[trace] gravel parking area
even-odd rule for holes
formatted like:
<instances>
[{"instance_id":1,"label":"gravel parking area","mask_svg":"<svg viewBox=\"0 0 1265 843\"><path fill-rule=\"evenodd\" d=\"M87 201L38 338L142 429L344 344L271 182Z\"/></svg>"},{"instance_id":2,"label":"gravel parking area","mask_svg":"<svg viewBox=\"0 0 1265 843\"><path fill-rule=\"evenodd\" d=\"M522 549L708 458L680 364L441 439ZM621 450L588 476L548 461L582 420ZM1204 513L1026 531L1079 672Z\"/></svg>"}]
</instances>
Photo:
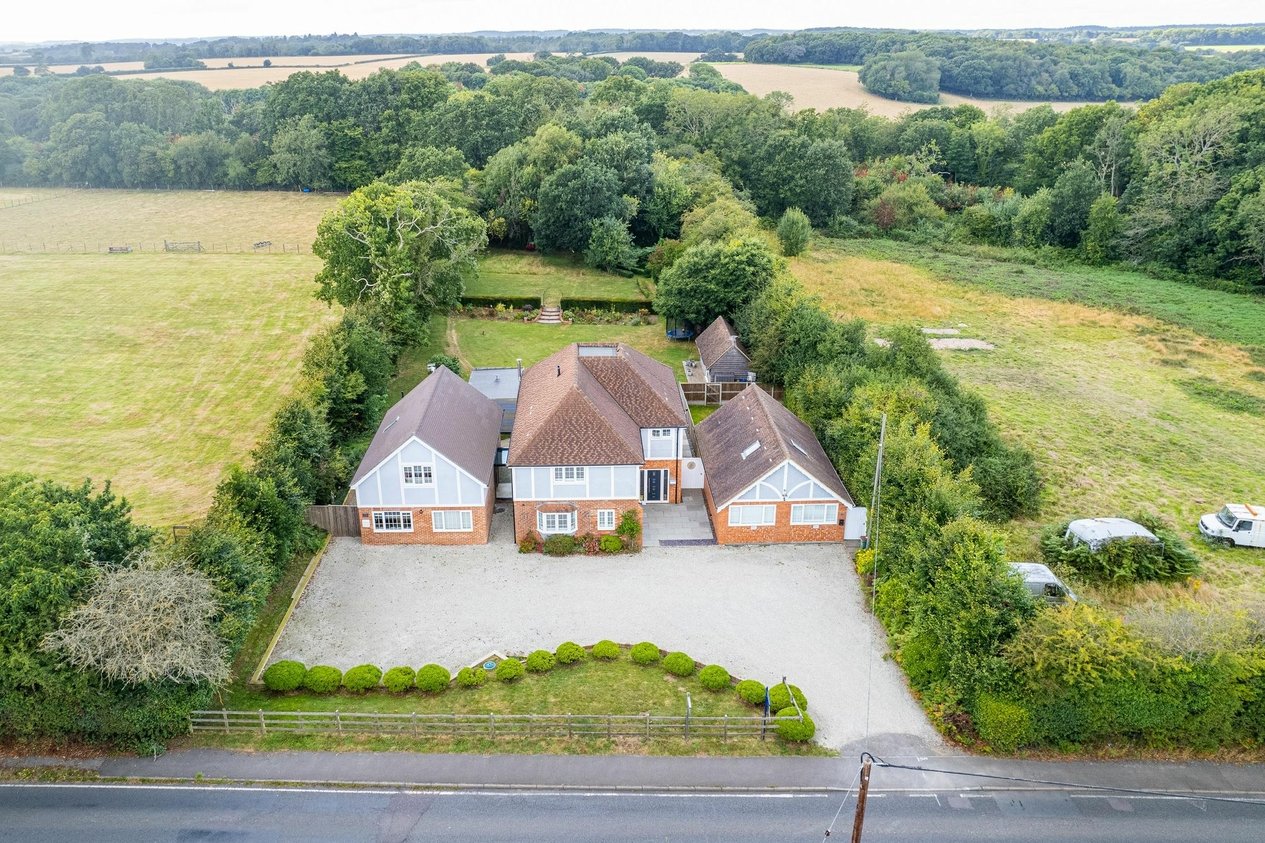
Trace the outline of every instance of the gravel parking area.
<instances>
[{"instance_id":1,"label":"gravel parking area","mask_svg":"<svg viewBox=\"0 0 1265 843\"><path fill-rule=\"evenodd\" d=\"M738 677L774 682L784 675L806 692L822 743L839 748L860 746L868 731L864 745L877 751L923 754L942 746L895 665L883 658L885 639L882 630L863 609L858 581L842 548L836 545L648 548L638 555L599 559L521 555L509 540L508 515L497 515L494 542L477 548L370 547L348 537L333 540L272 656L347 668L366 661L384 667L438 662L452 668L472 663L491 651L521 653L571 640L586 644L605 638L630 643L648 639L665 648L684 650L700 661L720 663Z\"/></svg>"}]
</instances>

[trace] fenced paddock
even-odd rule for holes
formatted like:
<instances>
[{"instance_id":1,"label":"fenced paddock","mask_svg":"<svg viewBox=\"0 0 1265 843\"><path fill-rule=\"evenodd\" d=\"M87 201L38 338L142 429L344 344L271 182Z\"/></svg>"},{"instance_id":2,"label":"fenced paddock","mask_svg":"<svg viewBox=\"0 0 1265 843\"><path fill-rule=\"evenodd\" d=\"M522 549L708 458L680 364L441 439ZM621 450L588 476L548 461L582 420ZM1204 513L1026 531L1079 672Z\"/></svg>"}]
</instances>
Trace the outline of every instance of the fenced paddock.
<instances>
[{"instance_id":1,"label":"fenced paddock","mask_svg":"<svg viewBox=\"0 0 1265 843\"><path fill-rule=\"evenodd\" d=\"M392 735L415 738L588 738L611 739L617 738L709 740L763 740L776 735L774 718L761 716L744 717L675 715L547 714L442 714L402 713L250 711L236 710L201 710L190 712L189 733L221 733L348 735Z\"/></svg>"}]
</instances>

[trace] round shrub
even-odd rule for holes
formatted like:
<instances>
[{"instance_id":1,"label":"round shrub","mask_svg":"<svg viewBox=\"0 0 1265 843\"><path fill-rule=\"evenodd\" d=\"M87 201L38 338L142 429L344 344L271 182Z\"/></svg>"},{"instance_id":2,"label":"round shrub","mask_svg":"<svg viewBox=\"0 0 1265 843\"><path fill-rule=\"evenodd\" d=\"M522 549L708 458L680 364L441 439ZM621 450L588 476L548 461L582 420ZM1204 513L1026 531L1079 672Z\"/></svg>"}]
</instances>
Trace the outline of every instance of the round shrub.
<instances>
[{"instance_id":1,"label":"round shrub","mask_svg":"<svg viewBox=\"0 0 1265 843\"><path fill-rule=\"evenodd\" d=\"M699 682L707 689L713 691L719 691L730 686L730 675L726 669L718 665L708 665L702 669L699 675Z\"/></svg>"},{"instance_id":2,"label":"round shrub","mask_svg":"<svg viewBox=\"0 0 1265 843\"><path fill-rule=\"evenodd\" d=\"M531 672L547 672L553 669L557 662L556 658L551 652L542 649L538 649L529 654L526 660L526 669Z\"/></svg>"},{"instance_id":3,"label":"round shrub","mask_svg":"<svg viewBox=\"0 0 1265 843\"><path fill-rule=\"evenodd\" d=\"M539 547L538 543L534 534L530 534L519 543L519 552L524 554L529 553L533 553L537 551Z\"/></svg>"},{"instance_id":4,"label":"round shrub","mask_svg":"<svg viewBox=\"0 0 1265 843\"><path fill-rule=\"evenodd\" d=\"M379 685L382 677L382 671L374 665L365 664L351 668L344 674L342 683L344 688L353 693L363 693Z\"/></svg>"},{"instance_id":5,"label":"round shrub","mask_svg":"<svg viewBox=\"0 0 1265 843\"><path fill-rule=\"evenodd\" d=\"M808 711L808 705L805 696L797 686L789 685L790 691L787 690L787 685L779 683L768 687L771 710L779 712L786 708L795 708L790 696L793 694L801 709Z\"/></svg>"},{"instance_id":6,"label":"round shrub","mask_svg":"<svg viewBox=\"0 0 1265 843\"><path fill-rule=\"evenodd\" d=\"M389 669L384 675L382 681L387 690L393 693L401 693L414 687L415 679L415 671L409 666L398 666Z\"/></svg>"},{"instance_id":7,"label":"round shrub","mask_svg":"<svg viewBox=\"0 0 1265 843\"><path fill-rule=\"evenodd\" d=\"M525 672L523 662L514 658L507 658L500 662L495 669L496 678L500 681L505 682L512 682L521 678Z\"/></svg>"},{"instance_id":8,"label":"round shrub","mask_svg":"<svg viewBox=\"0 0 1265 843\"><path fill-rule=\"evenodd\" d=\"M739 697L749 704L756 705L762 705L765 699L766 687L761 683L755 680L747 679L738 683L735 690Z\"/></svg>"},{"instance_id":9,"label":"round shrub","mask_svg":"<svg viewBox=\"0 0 1265 843\"><path fill-rule=\"evenodd\" d=\"M633 646L630 652L631 659L637 664L646 665L653 664L659 661L661 657L659 648L654 644L650 642L642 642Z\"/></svg>"},{"instance_id":10,"label":"round shrub","mask_svg":"<svg viewBox=\"0 0 1265 843\"><path fill-rule=\"evenodd\" d=\"M331 693L337 690L341 684L342 678L342 672L337 668L331 666L319 665L308 669L304 677L303 684L304 688L314 693Z\"/></svg>"},{"instance_id":11,"label":"round shrub","mask_svg":"<svg viewBox=\"0 0 1265 843\"><path fill-rule=\"evenodd\" d=\"M607 535L601 537L599 541L600 550L604 553L610 554L617 553L623 550L623 541L618 535Z\"/></svg>"},{"instance_id":12,"label":"round shrub","mask_svg":"<svg viewBox=\"0 0 1265 843\"><path fill-rule=\"evenodd\" d=\"M484 684L487 680L488 671L481 668L462 667L459 671L456 678L457 683L459 687L468 688L478 687Z\"/></svg>"},{"instance_id":13,"label":"round shrub","mask_svg":"<svg viewBox=\"0 0 1265 843\"><path fill-rule=\"evenodd\" d=\"M779 710L776 715L776 732L782 739L793 742L806 742L811 740L815 734L815 722L805 713L801 722L798 711L793 707Z\"/></svg>"},{"instance_id":14,"label":"round shrub","mask_svg":"<svg viewBox=\"0 0 1265 843\"><path fill-rule=\"evenodd\" d=\"M286 692L295 690L302 685L307 669L302 663L290 660L283 660L274 663L265 670L262 678L267 689L276 692Z\"/></svg>"},{"instance_id":15,"label":"round shrub","mask_svg":"<svg viewBox=\"0 0 1265 843\"><path fill-rule=\"evenodd\" d=\"M610 661L619 659L622 650L616 642L609 640L602 640L593 645L591 649L591 653L594 658L605 661Z\"/></svg>"},{"instance_id":16,"label":"round shrub","mask_svg":"<svg viewBox=\"0 0 1265 843\"><path fill-rule=\"evenodd\" d=\"M546 555L555 556L565 556L575 552L577 546L575 540L572 536L560 534L548 536L543 543L543 551Z\"/></svg>"},{"instance_id":17,"label":"round shrub","mask_svg":"<svg viewBox=\"0 0 1265 843\"><path fill-rule=\"evenodd\" d=\"M416 683L419 690L429 693L439 693L447 688L451 680L451 673L444 667L437 664L428 664L418 669Z\"/></svg>"},{"instance_id":18,"label":"round shrub","mask_svg":"<svg viewBox=\"0 0 1265 843\"><path fill-rule=\"evenodd\" d=\"M687 677L692 675L695 671L695 663L693 659L685 653L677 651L670 653L664 658L663 663L664 668L669 672L680 677Z\"/></svg>"},{"instance_id":19,"label":"round shrub","mask_svg":"<svg viewBox=\"0 0 1265 843\"><path fill-rule=\"evenodd\" d=\"M559 645L554 654L558 662L565 665L574 664L584 659L586 655L584 648L573 642L568 641Z\"/></svg>"}]
</instances>

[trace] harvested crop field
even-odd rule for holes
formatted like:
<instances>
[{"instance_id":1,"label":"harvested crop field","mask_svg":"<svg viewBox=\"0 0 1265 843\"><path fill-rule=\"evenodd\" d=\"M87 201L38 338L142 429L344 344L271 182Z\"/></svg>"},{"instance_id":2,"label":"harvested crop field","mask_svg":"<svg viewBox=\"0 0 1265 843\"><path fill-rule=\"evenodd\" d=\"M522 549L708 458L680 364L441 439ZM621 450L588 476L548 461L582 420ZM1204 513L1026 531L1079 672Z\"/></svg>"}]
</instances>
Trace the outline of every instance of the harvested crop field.
<instances>
[{"instance_id":1,"label":"harvested crop field","mask_svg":"<svg viewBox=\"0 0 1265 843\"><path fill-rule=\"evenodd\" d=\"M301 64L304 57L271 57L272 67L262 67L262 57L252 66L241 66L250 59L232 59L236 67L217 66L202 70L184 70L162 71L129 75L122 78L145 79L164 78L195 82L211 90L240 89L258 87L269 83L282 81L295 73L307 70L336 70L353 80L365 78L382 69L398 69L414 62L424 66L454 62L473 62L483 66L493 53L473 54L442 54L423 56L376 57L372 56L336 56L320 57L330 61L320 64ZM531 60L532 53L510 53L506 57L526 60ZM220 60L206 60L209 65Z\"/></svg>"},{"instance_id":2,"label":"harvested crop field","mask_svg":"<svg viewBox=\"0 0 1265 843\"><path fill-rule=\"evenodd\" d=\"M894 101L871 93L860 83L857 71L796 65L732 63L719 63L714 65L726 78L741 85L750 93L761 96L776 90L792 94L795 109L811 108L821 110L838 107L855 108L865 107L870 113L894 118L906 112L932 107L928 105ZM1043 103L1032 101L989 100L963 97L945 93L941 95L939 104L951 106L968 103L990 112L999 107L1007 107L1021 111ZM1082 102L1051 102L1051 106L1060 113L1087 103Z\"/></svg>"},{"instance_id":3,"label":"harvested crop field","mask_svg":"<svg viewBox=\"0 0 1265 843\"><path fill-rule=\"evenodd\" d=\"M161 251L164 241L201 241L204 251L253 252L255 243L269 241L272 245L261 250L309 253L320 217L338 202L340 195L291 192L173 191L31 189L0 194L0 253L29 252L103 252L111 246L130 246L139 251ZM6 208L3 200L10 197L28 202Z\"/></svg>"}]
</instances>

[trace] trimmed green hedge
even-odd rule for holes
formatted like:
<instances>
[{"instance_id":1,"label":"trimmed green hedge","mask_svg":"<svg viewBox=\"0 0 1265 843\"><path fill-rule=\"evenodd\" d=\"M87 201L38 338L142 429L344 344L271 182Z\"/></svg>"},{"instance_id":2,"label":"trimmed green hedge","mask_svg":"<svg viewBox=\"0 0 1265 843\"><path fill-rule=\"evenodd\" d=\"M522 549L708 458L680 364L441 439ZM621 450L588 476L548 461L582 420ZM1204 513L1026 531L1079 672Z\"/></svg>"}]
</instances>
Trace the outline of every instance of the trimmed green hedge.
<instances>
[{"instance_id":1,"label":"trimmed green hedge","mask_svg":"<svg viewBox=\"0 0 1265 843\"><path fill-rule=\"evenodd\" d=\"M393 693L401 693L415 687L415 671L409 666L398 666L390 669L384 674L382 682L386 689Z\"/></svg>"},{"instance_id":2,"label":"trimmed green hedge","mask_svg":"<svg viewBox=\"0 0 1265 843\"><path fill-rule=\"evenodd\" d=\"M583 647L573 642L568 641L558 646L554 654L558 662L565 665L569 665L584 660L587 654Z\"/></svg>"},{"instance_id":3,"label":"trimmed green hedge","mask_svg":"<svg viewBox=\"0 0 1265 843\"><path fill-rule=\"evenodd\" d=\"M747 679L738 683L735 690L739 697L750 704L763 706L765 700L766 690L766 685L755 680Z\"/></svg>"},{"instance_id":4,"label":"trimmed green hedge","mask_svg":"<svg viewBox=\"0 0 1265 843\"><path fill-rule=\"evenodd\" d=\"M342 684L345 689L353 693L363 693L379 685L382 677L382 671L374 665L365 664L351 668L344 674Z\"/></svg>"},{"instance_id":5,"label":"trimmed green hedge","mask_svg":"<svg viewBox=\"0 0 1265 843\"><path fill-rule=\"evenodd\" d=\"M695 663L692 657L683 652L677 651L668 654L663 661L663 666L668 672L681 677L687 677L694 674L696 667Z\"/></svg>"},{"instance_id":6,"label":"trimmed green hedge","mask_svg":"<svg viewBox=\"0 0 1265 843\"><path fill-rule=\"evenodd\" d=\"M652 302L642 299L602 299L562 298L560 304L562 311L573 310L594 310L609 311L613 310L620 313L636 314L643 310L652 312Z\"/></svg>"},{"instance_id":7,"label":"trimmed green hedge","mask_svg":"<svg viewBox=\"0 0 1265 843\"><path fill-rule=\"evenodd\" d=\"M630 655L633 662L642 665L647 665L657 663L661 658L661 654L658 646L650 642L642 642L635 645L631 648Z\"/></svg>"},{"instance_id":8,"label":"trimmed green hedge","mask_svg":"<svg viewBox=\"0 0 1265 843\"><path fill-rule=\"evenodd\" d=\"M780 711L785 708L794 708L792 701L792 694L803 711L808 711L808 704L805 696L797 686L793 685L788 686L781 683L768 687L770 706L773 711Z\"/></svg>"},{"instance_id":9,"label":"trimmed green hedge","mask_svg":"<svg viewBox=\"0 0 1265 843\"><path fill-rule=\"evenodd\" d=\"M542 649L538 649L529 654L526 660L526 669L530 672L541 673L550 671L556 666L557 660L553 653Z\"/></svg>"},{"instance_id":10,"label":"trimmed green hedge","mask_svg":"<svg viewBox=\"0 0 1265 843\"><path fill-rule=\"evenodd\" d=\"M713 691L720 691L730 686L731 678L727 670L721 666L717 665L707 665L699 674L699 682L707 689Z\"/></svg>"},{"instance_id":11,"label":"trimmed green hedge","mask_svg":"<svg viewBox=\"0 0 1265 843\"><path fill-rule=\"evenodd\" d=\"M521 678L525 672L524 664L520 660L513 658L507 658L500 662L495 669L495 673L497 680L504 682L512 682Z\"/></svg>"},{"instance_id":12,"label":"trimmed green hedge","mask_svg":"<svg viewBox=\"0 0 1265 843\"><path fill-rule=\"evenodd\" d=\"M302 684L307 671L306 666L299 662L290 660L283 660L274 663L267 668L262 677L264 684L270 691L281 692L287 692L297 690Z\"/></svg>"},{"instance_id":13,"label":"trimmed green hedge","mask_svg":"<svg viewBox=\"0 0 1265 843\"><path fill-rule=\"evenodd\" d=\"M609 640L602 640L593 645L591 649L591 653L594 658L600 660L611 661L619 659L621 654L621 648L616 642Z\"/></svg>"},{"instance_id":14,"label":"trimmed green hedge","mask_svg":"<svg viewBox=\"0 0 1265 843\"><path fill-rule=\"evenodd\" d=\"M1019 703L985 693L980 695L975 704L974 721L981 738L994 749L1003 752L1010 752L1031 742L1035 735L1031 712Z\"/></svg>"},{"instance_id":15,"label":"trimmed green hedge","mask_svg":"<svg viewBox=\"0 0 1265 843\"><path fill-rule=\"evenodd\" d=\"M332 693L340 687L342 680L342 673L338 668L324 665L318 665L308 669L303 681L303 686L306 690L316 693Z\"/></svg>"},{"instance_id":16,"label":"trimmed green hedge","mask_svg":"<svg viewBox=\"0 0 1265 843\"><path fill-rule=\"evenodd\" d=\"M456 679L457 685L462 688L473 688L481 686L487 682L489 672L481 668L463 667L458 672Z\"/></svg>"},{"instance_id":17,"label":"trimmed green hedge","mask_svg":"<svg viewBox=\"0 0 1265 843\"><path fill-rule=\"evenodd\" d=\"M470 307L495 307L498 303L510 308L521 309L529 305L539 311L542 307L542 298L538 296L500 296L478 295L464 295L459 299L462 305Z\"/></svg>"},{"instance_id":18,"label":"trimmed green hedge","mask_svg":"<svg viewBox=\"0 0 1265 843\"><path fill-rule=\"evenodd\" d=\"M815 723L805 712L801 721L799 712L792 706L781 710L775 715L777 733L782 739L792 742L808 742L815 736Z\"/></svg>"},{"instance_id":19,"label":"trimmed green hedge","mask_svg":"<svg viewBox=\"0 0 1265 843\"><path fill-rule=\"evenodd\" d=\"M418 669L416 683L419 690L429 693L438 693L447 689L451 681L451 675L447 668L437 664L431 663Z\"/></svg>"}]
</instances>

